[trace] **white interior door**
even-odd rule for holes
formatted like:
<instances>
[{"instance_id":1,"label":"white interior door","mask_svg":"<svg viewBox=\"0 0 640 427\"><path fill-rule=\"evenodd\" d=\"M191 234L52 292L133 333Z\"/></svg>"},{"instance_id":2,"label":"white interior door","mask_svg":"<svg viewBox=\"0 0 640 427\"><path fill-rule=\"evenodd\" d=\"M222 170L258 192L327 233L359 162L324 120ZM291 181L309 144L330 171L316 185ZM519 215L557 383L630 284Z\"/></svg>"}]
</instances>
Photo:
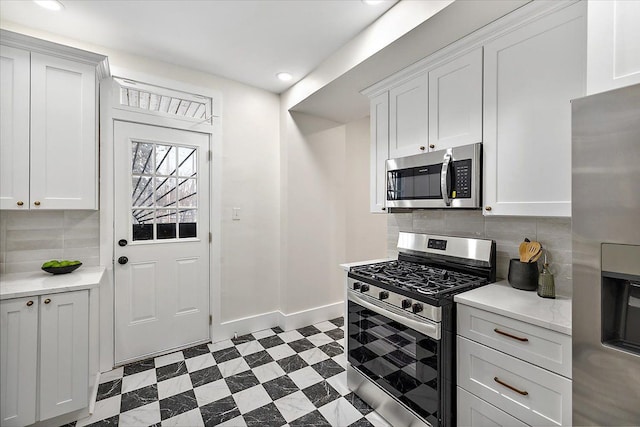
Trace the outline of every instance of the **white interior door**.
<instances>
[{"instance_id":1,"label":"white interior door","mask_svg":"<svg viewBox=\"0 0 640 427\"><path fill-rule=\"evenodd\" d=\"M116 121L114 126L115 176L115 359L116 365L208 339L209 321L209 135L200 133L132 123Z\"/></svg>"}]
</instances>

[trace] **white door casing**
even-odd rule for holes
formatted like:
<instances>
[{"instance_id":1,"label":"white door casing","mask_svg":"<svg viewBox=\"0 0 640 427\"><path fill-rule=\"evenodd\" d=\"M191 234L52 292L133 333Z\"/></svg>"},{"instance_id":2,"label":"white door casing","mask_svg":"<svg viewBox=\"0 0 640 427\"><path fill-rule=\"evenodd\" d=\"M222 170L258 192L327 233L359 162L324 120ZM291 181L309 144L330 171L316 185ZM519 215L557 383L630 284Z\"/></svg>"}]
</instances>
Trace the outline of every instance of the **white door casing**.
<instances>
[{"instance_id":1,"label":"white door casing","mask_svg":"<svg viewBox=\"0 0 640 427\"><path fill-rule=\"evenodd\" d=\"M210 172L208 162L209 134L125 122L114 121L115 209L115 265L115 363L120 364L209 339L209 180ZM128 257L128 263L118 263L119 257ZM123 239L127 241L126 247L117 243Z\"/></svg>"}]
</instances>

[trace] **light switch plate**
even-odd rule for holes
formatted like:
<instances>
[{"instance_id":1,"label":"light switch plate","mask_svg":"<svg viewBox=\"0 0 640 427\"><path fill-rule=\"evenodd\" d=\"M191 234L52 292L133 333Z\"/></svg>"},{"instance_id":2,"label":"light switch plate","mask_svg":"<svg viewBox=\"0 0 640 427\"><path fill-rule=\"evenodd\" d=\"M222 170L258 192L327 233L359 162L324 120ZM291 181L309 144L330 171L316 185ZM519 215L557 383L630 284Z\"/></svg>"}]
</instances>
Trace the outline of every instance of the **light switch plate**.
<instances>
[{"instance_id":1,"label":"light switch plate","mask_svg":"<svg viewBox=\"0 0 640 427\"><path fill-rule=\"evenodd\" d=\"M232 220L240 220L240 208L236 207L232 208Z\"/></svg>"}]
</instances>

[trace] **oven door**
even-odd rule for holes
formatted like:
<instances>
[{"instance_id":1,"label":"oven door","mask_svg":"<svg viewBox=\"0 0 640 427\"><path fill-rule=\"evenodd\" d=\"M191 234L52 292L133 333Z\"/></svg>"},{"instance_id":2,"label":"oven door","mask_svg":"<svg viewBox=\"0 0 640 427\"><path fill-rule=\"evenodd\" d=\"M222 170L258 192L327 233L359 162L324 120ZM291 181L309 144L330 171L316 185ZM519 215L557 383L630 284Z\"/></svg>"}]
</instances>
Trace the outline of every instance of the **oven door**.
<instances>
[{"instance_id":1,"label":"oven door","mask_svg":"<svg viewBox=\"0 0 640 427\"><path fill-rule=\"evenodd\" d=\"M374 299L370 299L350 290L348 294L347 337L347 355L350 365L433 426L439 425L441 401L440 396L442 377L439 373L441 363L440 324L433 322L411 318L411 313L404 313L399 309L384 307Z\"/></svg>"}]
</instances>

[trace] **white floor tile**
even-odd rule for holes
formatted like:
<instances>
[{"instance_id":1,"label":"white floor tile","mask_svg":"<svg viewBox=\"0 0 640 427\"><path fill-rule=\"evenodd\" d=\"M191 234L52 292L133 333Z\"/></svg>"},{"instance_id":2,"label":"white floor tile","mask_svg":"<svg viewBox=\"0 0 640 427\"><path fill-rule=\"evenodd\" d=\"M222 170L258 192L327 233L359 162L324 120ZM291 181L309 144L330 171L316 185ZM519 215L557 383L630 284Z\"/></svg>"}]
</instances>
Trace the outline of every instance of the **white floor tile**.
<instances>
[{"instance_id":1,"label":"white floor tile","mask_svg":"<svg viewBox=\"0 0 640 427\"><path fill-rule=\"evenodd\" d=\"M346 369L347 365L347 361L346 356L343 352L342 354L337 355L332 358L333 360L345 369Z\"/></svg>"},{"instance_id":2,"label":"white floor tile","mask_svg":"<svg viewBox=\"0 0 640 427\"><path fill-rule=\"evenodd\" d=\"M264 350L264 347L257 341L249 341L249 342L237 345L236 347L239 352L242 356L244 356L258 352Z\"/></svg>"},{"instance_id":3,"label":"white floor tile","mask_svg":"<svg viewBox=\"0 0 640 427\"><path fill-rule=\"evenodd\" d=\"M314 326L321 331L324 332L338 328L334 324L328 321L325 321L317 324L312 325Z\"/></svg>"},{"instance_id":4,"label":"white floor tile","mask_svg":"<svg viewBox=\"0 0 640 427\"><path fill-rule=\"evenodd\" d=\"M343 396L351 393L351 391L348 387L347 382L347 377L346 370L326 380L331 386Z\"/></svg>"},{"instance_id":5,"label":"white floor tile","mask_svg":"<svg viewBox=\"0 0 640 427\"><path fill-rule=\"evenodd\" d=\"M279 360L292 355L297 354L289 345L285 344L280 345L269 348L266 350L271 356L275 360Z\"/></svg>"},{"instance_id":6,"label":"white floor tile","mask_svg":"<svg viewBox=\"0 0 640 427\"><path fill-rule=\"evenodd\" d=\"M123 376L124 367L120 367L113 370L105 372L100 374L100 378L99 382L100 384L122 378Z\"/></svg>"},{"instance_id":7,"label":"white floor tile","mask_svg":"<svg viewBox=\"0 0 640 427\"><path fill-rule=\"evenodd\" d=\"M185 361L188 372L193 372L215 365L216 363L211 352L206 354L200 355L195 357L186 359Z\"/></svg>"},{"instance_id":8,"label":"white floor tile","mask_svg":"<svg viewBox=\"0 0 640 427\"><path fill-rule=\"evenodd\" d=\"M157 368L179 362L184 360L184 356L181 350L167 355L157 357L154 359L155 367Z\"/></svg>"},{"instance_id":9,"label":"white floor tile","mask_svg":"<svg viewBox=\"0 0 640 427\"><path fill-rule=\"evenodd\" d=\"M362 414L345 399L341 397L317 409L333 427L339 427L348 426L362 417Z\"/></svg>"},{"instance_id":10,"label":"white floor tile","mask_svg":"<svg viewBox=\"0 0 640 427\"><path fill-rule=\"evenodd\" d=\"M163 399L183 392L189 390L193 388L189 374L186 374L175 377L159 382L157 386L158 396L159 399Z\"/></svg>"},{"instance_id":11,"label":"white floor tile","mask_svg":"<svg viewBox=\"0 0 640 427\"><path fill-rule=\"evenodd\" d=\"M162 427L200 427L204 426L200 410L198 408L188 411L171 418L162 421Z\"/></svg>"},{"instance_id":12,"label":"white floor tile","mask_svg":"<svg viewBox=\"0 0 640 427\"><path fill-rule=\"evenodd\" d=\"M285 374L285 372L280 366L277 362L272 362L253 368L252 370L257 379L262 383L266 382L279 377Z\"/></svg>"},{"instance_id":13,"label":"white floor tile","mask_svg":"<svg viewBox=\"0 0 640 427\"><path fill-rule=\"evenodd\" d=\"M226 339L212 344L208 344L210 351L213 352L232 347L234 346L233 342L229 339Z\"/></svg>"},{"instance_id":14,"label":"white floor tile","mask_svg":"<svg viewBox=\"0 0 640 427\"><path fill-rule=\"evenodd\" d=\"M157 383L156 370L154 369L150 369L145 371L123 377L122 388L122 393L124 393L139 389L146 386Z\"/></svg>"},{"instance_id":15,"label":"white floor tile","mask_svg":"<svg viewBox=\"0 0 640 427\"><path fill-rule=\"evenodd\" d=\"M253 332L252 335L258 340L266 337L275 335L275 331L274 333L272 329L266 329L261 331L255 332Z\"/></svg>"},{"instance_id":16,"label":"white floor tile","mask_svg":"<svg viewBox=\"0 0 640 427\"><path fill-rule=\"evenodd\" d=\"M253 410L270 403L272 400L262 385L258 385L233 394L233 397L241 414L245 414Z\"/></svg>"},{"instance_id":17,"label":"white floor tile","mask_svg":"<svg viewBox=\"0 0 640 427\"><path fill-rule=\"evenodd\" d=\"M103 400L97 401L94 408L94 413L89 417L79 420L76 425L78 427L83 427L88 425L111 417L120 413L121 394Z\"/></svg>"},{"instance_id":18,"label":"white floor tile","mask_svg":"<svg viewBox=\"0 0 640 427\"><path fill-rule=\"evenodd\" d=\"M250 368L246 361L241 357L237 358L229 361L218 364L218 367L224 378L249 370Z\"/></svg>"},{"instance_id":19,"label":"white floor tile","mask_svg":"<svg viewBox=\"0 0 640 427\"><path fill-rule=\"evenodd\" d=\"M221 379L195 388L194 392L198 406L203 406L207 404L221 399L230 395L231 393L224 379Z\"/></svg>"},{"instance_id":20,"label":"white floor tile","mask_svg":"<svg viewBox=\"0 0 640 427\"><path fill-rule=\"evenodd\" d=\"M329 356L321 350L317 348L311 348L298 354L304 360L310 365L313 365L319 362L324 360L329 359Z\"/></svg>"},{"instance_id":21,"label":"white floor tile","mask_svg":"<svg viewBox=\"0 0 640 427\"><path fill-rule=\"evenodd\" d=\"M297 419L306 414L315 410L315 407L302 391L298 391L275 401L274 403L287 422L290 422Z\"/></svg>"},{"instance_id":22,"label":"white floor tile","mask_svg":"<svg viewBox=\"0 0 640 427\"><path fill-rule=\"evenodd\" d=\"M332 338L323 333L319 333L308 337L306 338L311 342L317 347L334 341Z\"/></svg>"},{"instance_id":23,"label":"white floor tile","mask_svg":"<svg viewBox=\"0 0 640 427\"><path fill-rule=\"evenodd\" d=\"M131 427L148 426L153 425L161 421L160 409L159 402L157 401L120 414L118 426L121 427Z\"/></svg>"},{"instance_id":24,"label":"white floor tile","mask_svg":"<svg viewBox=\"0 0 640 427\"><path fill-rule=\"evenodd\" d=\"M297 386L302 390L312 385L320 382L324 379L316 370L309 366L291 373L288 375Z\"/></svg>"},{"instance_id":25,"label":"white floor tile","mask_svg":"<svg viewBox=\"0 0 640 427\"><path fill-rule=\"evenodd\" d=\"M243 417L241 416L237 417L217 425L217 427L246 427L247 425Z\"/></svg>"},{"instance_id":26,"label":"white floor tile","mask_svg":"<svg viewBox=\"0 0 640 427\"><path fill-rule=\"evenodd\" d=\"M288 331L277 335L285 342L290 342L298 340L304 337L302 336L304 335L300 334L297 330L291 330L293 331Z\"/></svg>"}]
</instances>

